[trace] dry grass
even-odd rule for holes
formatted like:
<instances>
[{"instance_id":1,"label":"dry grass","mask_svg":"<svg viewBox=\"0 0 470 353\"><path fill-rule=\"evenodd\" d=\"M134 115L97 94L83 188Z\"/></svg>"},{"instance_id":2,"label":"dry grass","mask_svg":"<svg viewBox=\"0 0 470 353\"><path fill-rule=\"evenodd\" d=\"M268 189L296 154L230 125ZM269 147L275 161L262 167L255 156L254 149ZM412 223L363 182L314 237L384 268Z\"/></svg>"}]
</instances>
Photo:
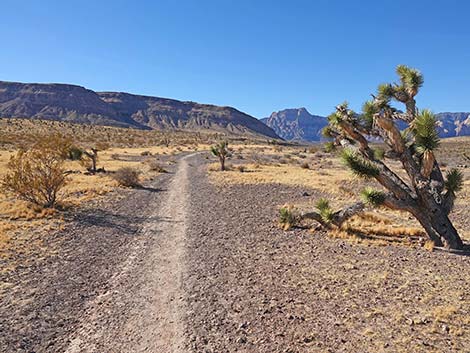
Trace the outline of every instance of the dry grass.
<instances>
[{"instance_id":1,"label":"dry grass","mask_svg":"<svg viewBox=\"0 0 470 353\"><path fill-rule=\"evenodd\" d=\"M243 161L244 172L240 173L237 167L224 173L212 173L217 169L215 163L208 166L210 180L217 185L236 184L268 184L273 183L309 189L313 193L329 199L333 209L339 209L359 198L360 191L366 186L381 187L373 181L367 181L353 176L351 172L344 167L336 156L322 153L319 148L311 148L287 146L264 146L254 144L234 147L234 156L231 161L235 163L239 159ZM371 243L382 245L391 243L424 246L427 250L432 251L431 244L425 242L426 237L417 221L406 213L381 209L371 218L371 213L357 217L347 222L344 228L331 233L332 236L346 238L356 242ZM470 230L466 222L470 197L470 168L462 168L466 160L463 156L464 152L470 150L470 137L457 139L443 140L439 156L446 166L444 170L459 166L464 173L465 180L463 189L459 194L452 217L462 237L470 241ZM314 208L314 198L300 198L295 204L300 209L305 211ZM397 162L387 162L395 172L406 180L406 176ZM381 217L379 222L376 217Z\"/></svg>"}]
</instances>

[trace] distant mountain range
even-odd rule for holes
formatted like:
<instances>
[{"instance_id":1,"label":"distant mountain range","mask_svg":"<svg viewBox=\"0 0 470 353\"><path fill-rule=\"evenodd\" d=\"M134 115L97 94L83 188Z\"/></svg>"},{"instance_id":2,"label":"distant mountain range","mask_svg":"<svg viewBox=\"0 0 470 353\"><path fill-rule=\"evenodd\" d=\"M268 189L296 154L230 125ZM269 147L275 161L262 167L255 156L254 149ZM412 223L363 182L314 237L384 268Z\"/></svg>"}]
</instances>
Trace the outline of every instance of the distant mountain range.
<instances>
[{"instance_id":1,"label":"distant mountain range","mask_svg":"<svg viewBox=\"0 0 470 353\"><path fill-rule=\"evenodd\" d=\"M77 85L24 83L0 81L0 117L56 120L69 122L146 129L155 129L206 130L228 134L250 135L299 141L319 141L321 137L321 130L327 123L326 117L310 114L305 108L287 109L272 113L270 117L259 120L234 108L171 99L117 92L96 92ZM470 135L470 113L446 113L437 113L439 133L441 137L449 137Z\"/></svg>"},{"instance_id":2,"label":"distant mountain range","mask_svg":"<svg viewBox=\"0 0 470 353\"><path fill-rule=\"evenodd\" d=\"M272 113L270 117L261 119L261 121L271 128L282 138L286 140L309 141L309 142L320 141L321 137L321 131L327 124L327 118L322 116L312 115L304 108L297 108L295 109L287 109ZM441 137L470 136L470 113L450 113L446 112L436 114L438 122L438 130Z\"/></svg>"},{"instance_id":3,"label":"distant mountain range","mask_svg":"<svg viewBox=\"0 0 470 353\"><path fill-rule=\"evenodd\" d=\"M0 117L5 117L55 120L79 123L148 129L170 129L209 130L223 133L257 135L273 138L279 138L274 131L257 119L234 108L217 106L157 97L146 96L117 92L95 92L80 86L65 84L31 84L0 81Z\"/></svg>"}]
</instances>

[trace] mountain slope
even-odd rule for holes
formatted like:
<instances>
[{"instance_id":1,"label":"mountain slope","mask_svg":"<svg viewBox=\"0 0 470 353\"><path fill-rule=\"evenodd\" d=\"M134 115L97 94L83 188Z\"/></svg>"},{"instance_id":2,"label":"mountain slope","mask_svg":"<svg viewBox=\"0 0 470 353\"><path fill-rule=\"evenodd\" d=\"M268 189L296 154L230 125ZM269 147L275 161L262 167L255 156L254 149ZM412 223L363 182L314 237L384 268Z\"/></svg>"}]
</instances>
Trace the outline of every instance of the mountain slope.
<instances>
[{"instance_id":1,"label":"mountain slope","mask_svg":"<svg viewBox=\"0 0 470 353\"><path fill-rule=\"evenodd\" d=\"M310 114L305 108L299 108L295 109L287 109L272 113L270 117L260 120L271 128L282 138L288 140L310 141L312 142L321 140L321 130L327 125L327 121L326 117L318 116ZM436 115L439 134L442 137L470 136L470 113L438 113Z\"/></svg>"},{"instance_id":2,"label":"mountain slope","mask_svg":"<svg viewBox=\"0 0 470 353\"><path fill-rule=\"evenodd\" d=\"M155 97L144 96L118 92L95 92L80 86L64 84L35 84L8 82L0 81L0 117L8 117L55 120L90 124L153 129L180 129L203 130L207 129L224 133L261 135L273 138L278 138L274 131L255 118L233 108Z\"/></svg>"}]
</instances>

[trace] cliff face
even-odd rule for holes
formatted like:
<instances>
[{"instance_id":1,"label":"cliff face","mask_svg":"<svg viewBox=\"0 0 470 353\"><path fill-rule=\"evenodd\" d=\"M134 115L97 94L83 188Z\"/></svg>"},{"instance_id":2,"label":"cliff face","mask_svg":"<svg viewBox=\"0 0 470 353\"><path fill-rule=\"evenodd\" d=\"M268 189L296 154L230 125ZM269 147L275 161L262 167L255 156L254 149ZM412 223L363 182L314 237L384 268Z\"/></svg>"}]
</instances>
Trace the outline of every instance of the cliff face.
<instances>
[{"instance_id":1,"label":"cliff face","mask_svg":"<svg viewBox=\"0 0 470 353\"><path fill-rule=\"evenodd\" d=\"M277 112L273 112L270 117L261 119L266 125L270 127L282 138L288 140L300 140L313 142L321 140L321 131L327 124L327 118L310 114L305 108L299 108L297 109L287 109ZM439 136L444 137L470 136L470 113L436 113ZM404 124L399 124L400 128L404 128Z\"/></svg>"},{"instance_id":2,"label":"cliff face","mask_svg":"<svg viewBox=\"0 0 470 353\"><path fill-rule=\"evenodd\" d=\"M287 109L277 112L273 112L270 117L262 119L265 124L273 129L278 135L287 140L319 141L321 137L321 131L327 123L327 121L325 117L310 114L305 108L300 108L296 109Z\"/></svg>"},{"instance_id":3,"label":"cliff face","mask_svg":"<svg viewBox=\"0 0 470 353\"><path fill-rule=\"evenodd\" d=\"M8 117L56 120L90 124L152 129L208 129L220 132L239 134L254 134L274 138L278 137L274 131L255 118L230 107L223 107L192 102L186 102L170 99L113 92L95 92L79 86L63 84L26 84L0 81L0 117Z\"/></svg>"},{"instance_id":4,"label":"cliff face","mask_svg":"<svg viewBox=\"0 0 470 353\"><path fill-rule=\"evenodd\" d=\"M470 136L470 113L467 112L453 113L444 112L444 113L435 114L438 120L438 124L439 132L441 137L469 136Z\"/></svg>"}]
</instances>

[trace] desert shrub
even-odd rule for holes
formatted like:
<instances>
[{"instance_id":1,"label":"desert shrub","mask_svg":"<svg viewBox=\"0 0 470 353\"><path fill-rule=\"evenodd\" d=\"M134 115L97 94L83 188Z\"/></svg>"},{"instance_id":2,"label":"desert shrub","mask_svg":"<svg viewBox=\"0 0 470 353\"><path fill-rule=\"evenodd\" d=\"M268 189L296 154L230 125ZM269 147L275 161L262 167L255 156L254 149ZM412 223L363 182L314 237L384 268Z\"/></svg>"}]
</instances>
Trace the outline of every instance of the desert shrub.
<instances>
[{"instance_id":1,"label":"desert shrub","mask_svg":"<svg viewBox=\"0 0 470 353\"><path fill-rule=\"evenodd\" d=\"M68 159L74 161L79 161L82 159L83 155L83 150L80 148L76 146L71 146L68 151Z\"/></svg>"},{"instance_id":2,"label":"desert shrub","mask_svg":"<svg viewBox=\"0 0 470 353\"><path fill-rule=\"evenodd\" d=\"M301 168L305 169L309 169L310 167L308 163L306 162L304 162L300 164Z\"/></svg>"},{"instance_id":3,"label":"desert shrub","mask_svg":"<svg viewBox=\"0 0 470 353\"><path fill-rule=\"evenodd\" d=\"M130 167L121 167L114 173L113 178L113 179L117 181L119 185L127 187L136 187L140 186L140 178L139 178L141 173L140 171L134 168Z\"/></svg>"},{"instance_id":4,"label":"desert shrub","mask_svg":"<svg viewBox=\"0 0 470 353\"><path fill-rule=\"evenodd\" d=\"M27 149L20 150L16 155L12 156L7 166L8 170L1 183L2 188L6 191L14 194L21 199L46 208L53 207L56 205L59 192L61 188L65 185L67 181L64 168L64 161L68 155L69 146L66 143L67 139L59 135L50 135L39 139L34 145Z\"/></svg>"},{"instance_id":5,"label":"desert shrub","mask_svg":"<svg viewBox=\"0 0 470 353\"><path fill-rule=\"evenodd\" d=\"M314 146L316 147L311 146L313 147L309 147L308 152L309 153L313 154L317 152L318 152L318 147Z\"/></svg>"},{"instance_id":6,"label":"desert shrub","mask_svg":"<svg viewBox=\"0 0 470 353\"><path fill-rule=\"evenodd\" d=\"M152 159L148 161L147 162L150 170L155 172L162 173L167 173L167 170L162 167L156 160Z\"/></svg>"}]
</instances>

